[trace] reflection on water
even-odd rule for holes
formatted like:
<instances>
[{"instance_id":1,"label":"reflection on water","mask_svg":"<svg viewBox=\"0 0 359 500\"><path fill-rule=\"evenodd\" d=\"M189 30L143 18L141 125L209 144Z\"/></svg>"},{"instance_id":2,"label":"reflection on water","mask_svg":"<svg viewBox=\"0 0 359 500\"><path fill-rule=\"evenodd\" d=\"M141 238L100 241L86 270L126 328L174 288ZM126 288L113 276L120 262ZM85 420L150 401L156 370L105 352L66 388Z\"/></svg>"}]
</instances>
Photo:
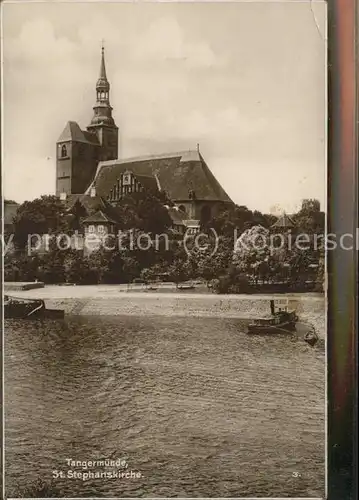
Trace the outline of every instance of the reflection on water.
<instances>
[{"instance_id":1,"label":"reflection on water","mask_svg":"<svg viewBox=\"0 0 359 500\"><path fill-rule=\"evenodd\" d=\"M66 459L85 460L126 457L130 469L142 472L141 479L82 479L59 478L54 481L67 496L218 496L322 496L324 489L324 391L325 366L324 351L310 347L291 336L255 337L245 335L245 322L232 319L116 316L112 317L72 317L63 322L5 322L6 438L6 482L8 495L17 485L24 486L39 478L50 482L54 470L68 471Z\"/></svg>"}]
</instances>

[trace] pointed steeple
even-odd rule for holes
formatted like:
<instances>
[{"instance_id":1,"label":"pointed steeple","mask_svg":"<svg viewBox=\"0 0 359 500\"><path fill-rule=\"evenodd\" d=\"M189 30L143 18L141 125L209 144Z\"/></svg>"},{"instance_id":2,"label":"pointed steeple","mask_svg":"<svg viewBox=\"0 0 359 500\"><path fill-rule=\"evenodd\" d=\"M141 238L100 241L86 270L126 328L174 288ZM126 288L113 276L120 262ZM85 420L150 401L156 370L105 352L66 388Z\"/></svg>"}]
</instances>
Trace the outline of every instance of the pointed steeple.
<instances>
[{"instance_id":1,"label":"pointed steeple","mask_svg":"<svg viewBox=\"0 0 359 500\"><path fill-rule=\"evenodd\" d=\"M100 73L99 78L96 85L96 89L99 90L105 90L109 91L110 86L108 81L107 79L105 63L104 46L102 43L101 54L101 58Z\"/></svg>"},{"instance_id":2,"label":"pointed steeple","mask_svg":"<svg viewBox=\"0 0 359 500\"><path fill-rule=\"evenodd\" d=\"M101 152L98 158L102 161L112 159L116 159L118 154L118 128L115 123L112 113L112 109L109 96L110 90L110 86L106 72L104 47L102 43L101 52L100 74L96 84L96 102L94 108L93 106L94 113L90 123L87 128L88 131L97 135L98 141L102 148Z\"/></svg>"},{"instance_id":3,"label":"pointed steeple","mask_svg":"<svg viewBox=\"0 0 359 500\"><path fill-rule=\"evenodd\" d=\"M94 107L94 115L91 122L91 125L95 124L99 124L114 125L114 121L112 117L112 109L109 98L110 85L107 79L105 63L104 47L102 43L101 54L100 74L96 84L96 103Z\"/></svg>"}]
</instances>

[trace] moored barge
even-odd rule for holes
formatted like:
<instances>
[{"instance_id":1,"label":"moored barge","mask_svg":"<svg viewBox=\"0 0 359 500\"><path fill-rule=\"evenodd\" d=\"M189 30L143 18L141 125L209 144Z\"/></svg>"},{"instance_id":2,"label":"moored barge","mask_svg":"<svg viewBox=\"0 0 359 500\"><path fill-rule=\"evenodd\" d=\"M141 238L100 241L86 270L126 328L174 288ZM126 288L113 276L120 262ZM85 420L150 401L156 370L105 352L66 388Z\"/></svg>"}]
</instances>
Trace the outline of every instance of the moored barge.
<instances>
[{"instance_id":1,"label":"moored barge","mask_svg":"<svg viewBox=\"0 0 359 500\"><path fill-rule=\"evenodd\" d=\"M288 310L287 307L275 309L274 300L270 301L271 314L266 317L255 319L248 325L248 334L263 334L267 335L292 332L295 329L298 318L295 310Z\"/></svg>"},{"instance_id":2,"label":"moored barge","mask_svg":"<svg viewBox=\"0 0 359 500\"><path fill-rule=\"evenodd\" d=\"M60 319L64 318L64 311L57 309L47 309L43 300L39 299L31 299L15 297L7 295L4 295L4 319L32 319L45 318Z\"/></svg>"}]
</instances>

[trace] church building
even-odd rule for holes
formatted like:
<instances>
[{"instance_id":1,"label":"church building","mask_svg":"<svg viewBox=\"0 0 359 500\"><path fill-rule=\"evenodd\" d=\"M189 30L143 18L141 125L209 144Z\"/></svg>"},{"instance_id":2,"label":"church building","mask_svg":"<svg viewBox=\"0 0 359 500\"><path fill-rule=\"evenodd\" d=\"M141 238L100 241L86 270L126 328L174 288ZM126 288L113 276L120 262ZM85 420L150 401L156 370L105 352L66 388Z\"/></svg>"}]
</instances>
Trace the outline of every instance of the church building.
<instances>
[{"instance_id":1,"label":"church building","mask_svg":"<svg viewBox=\"0 0 359 500\"><path fill-rule=\"evenodd\" d=\"M104 49L102 46L100 74L96 84L96 102L92 119L86 130L82 130L75 121L68 122L57 142L56 181L56 194L64 200L68 200L72 207L76 201L89 197L104 201L115 207L123 195L142 190L156 190L164 192L173 203L178 212L174 218L178 221L179 216L187 226L208 220L215 215L223 204L230 205L232 201L214 176L200 152L198 147L193 150L123 159L118 151L118 130L113 117L110 102L110 86L106 73ZM90 218L94 213L88 213Z\"/></svg>"}]
</instances>

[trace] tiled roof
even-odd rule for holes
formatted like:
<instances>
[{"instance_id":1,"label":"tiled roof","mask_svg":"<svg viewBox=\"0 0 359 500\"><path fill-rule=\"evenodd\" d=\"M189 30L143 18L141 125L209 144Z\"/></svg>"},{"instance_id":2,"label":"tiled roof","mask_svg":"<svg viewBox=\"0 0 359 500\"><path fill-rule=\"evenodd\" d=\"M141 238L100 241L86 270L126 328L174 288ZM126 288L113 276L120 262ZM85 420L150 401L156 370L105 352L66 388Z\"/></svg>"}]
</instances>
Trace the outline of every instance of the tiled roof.
<instances>
[{"instance_id":1,"label":"tiled roof","mask_svg":"<svg viewBox=\"0 0 359 500\"><path fill-rule=\"evenodd\" d=\"M190 199L190 191L194 192L196 199L200 200L230 202L232 201L216 179L208 167L202 156L196 151L187 151L183 152L154 156L150 156L119 160L113 160L99 163L93 184L96 186L96 190L99 195L106 197L115 184L120 175L127 170L131 171L137 176L144 175L157 177L162 190L166 191L167 195L173 200L184 201ZM90 192L90 186L87 191Z\"/></svg>"},{"instance_id":2,"label":"tiled roof","mask_svg":"<svg viewBox=\"0 0 359 500\"><path fill-rule=\"evenodd\" d=\"M109 204L102 197L98 196L93 197L89 195L85 194L70 194L67 198L66 203L67 209L70 213L77 201L85 208L88 215L91 215L99 210L107 210Z\"/></svg>"},{"instance_id":3,"label":"tiled roof","mask_svg":"<svg viewBox=\"0 0 359 500\"><path fill-rule=\"evenodd\" d=\"M72 194L74 195L69 195L66 201L67 211L71 213L76 203L78 203L84 207L87 215L84 221L88 222L93 217L97 218L93 222L101 222L101 220L97 220L100 213L106 218L108 222L114 223L119 220L119 216L117 208L112 206L108 201L103 198L99 196L81 195L76 195Z\"/></svg>"},{"instance_id":4,"label":"tiled roof","mask_svg":"<svg viewBox=\"0 0 359 500\"><path fill-rule=\"evenodd\" d=\"M295 227L295 224L291 218L291 217L286 214L281 215L278 219L271 227Z\"/></svg>"},{"instance_id":5,"label":"tiled roof","mask_svg":"<svg viewBox=\"0 0 359 500\"><path fill-rule=\"evenodd\" d=\"M85 138L89 143L93 144L100 145L97 135L88 131L82 131Z\"/></svg>"},{"instance_id":6,"label":"tiled roof","mask_svg":"<svg viewBox=\"0 0 359 500\"><path fill-rule=\"evenodd\" d=\"M73 121L69 121L66 125L57 142L63 142L70 141L88 143L95 144L99 144L96 136L86 131L82 131L78 123Z\"/></svg>"},{"instance_id":7,"label":"tiled roof","mask_svg":"<svg viewBox=\"0 0 359 500\"><path fill-rule=\"evenodd\" d=\"M135 176L137 180L145 189L153 191L158 191L158 187L157 182L155 177L151 175L139 175L135 174Z\"/></svg>"},{"instance_id":8,"label":"tiled roof","mask_svg":"<svg viewBox=\"0 0 359 500\"><path fill-rule=\"evenodd\" d=\"M100 210L83 220L84 223L109 223L113 224L117 223L102 211Z\"/></svg>"}]
</instances>

